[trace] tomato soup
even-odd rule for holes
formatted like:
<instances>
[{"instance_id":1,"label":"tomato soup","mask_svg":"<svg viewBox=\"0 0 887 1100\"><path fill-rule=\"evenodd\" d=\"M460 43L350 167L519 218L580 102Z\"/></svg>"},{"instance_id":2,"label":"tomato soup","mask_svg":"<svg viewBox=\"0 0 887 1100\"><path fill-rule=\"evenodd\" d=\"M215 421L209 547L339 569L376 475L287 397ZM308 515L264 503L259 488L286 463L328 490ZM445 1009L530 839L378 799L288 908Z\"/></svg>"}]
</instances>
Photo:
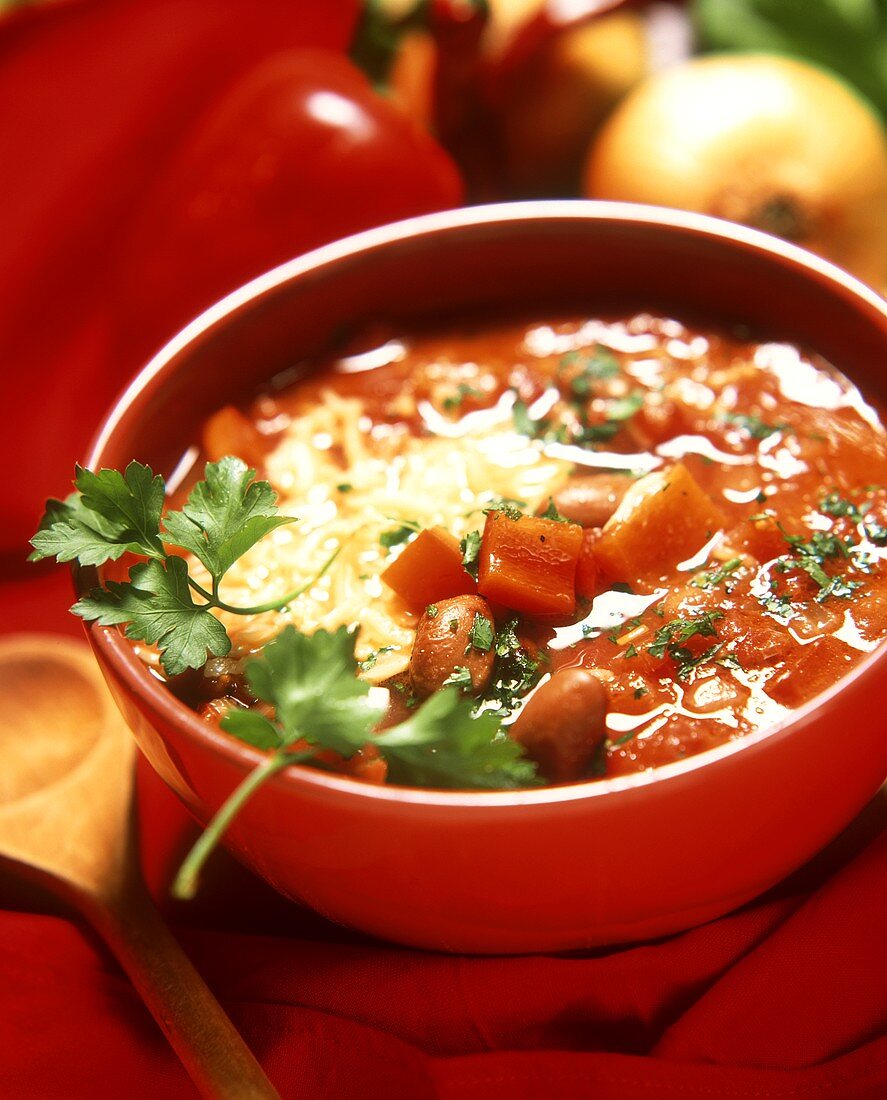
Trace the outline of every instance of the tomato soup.
<instances>
[{"instance_id":1,"label":"tomato soup","mask_svg":"<svg viewBox=\"0 0 887 1100\"><path fill-rule=\"evenodd\" d=\"M388 700L382 730L402 720L442 688L454 686L519 742L546 782L571 782L629 773L669 763L775 723L837 681L887 633L887 441L878 413L832 366L799 348L641 314L622 319L572 318L468 327L443 334L368 332L345 353L282 378L245 409L223 408L206 423L199 449L205 459L237 454L272 483L283 511L299 518L248 552L224 580L228 602L259 604L304 583L304 594L282 610L225 621L235 649L173 686L211 722L233 707L257 706L242 674L244 661L291 623L304 632L347 626L357 631L358 675ZM368 779L385 780L371 743L361 759L340 766Z\"/></svg>"}]
</instances>

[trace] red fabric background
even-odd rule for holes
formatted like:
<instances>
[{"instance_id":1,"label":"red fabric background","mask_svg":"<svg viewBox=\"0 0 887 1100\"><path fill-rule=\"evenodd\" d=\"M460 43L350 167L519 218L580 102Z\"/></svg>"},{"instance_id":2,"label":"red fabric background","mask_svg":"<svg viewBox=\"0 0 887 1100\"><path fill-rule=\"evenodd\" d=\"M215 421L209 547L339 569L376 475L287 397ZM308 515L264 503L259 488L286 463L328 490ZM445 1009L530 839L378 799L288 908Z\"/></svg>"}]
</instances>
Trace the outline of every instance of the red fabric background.
<instances>
[{"instance_id":1,"label":"red fabric background","mask_svg":"<svg viewBox=\"0 0 887 1100\"><path fill-rule=\"evenodd\" d=\"M164 888L194 829L175 799L145 767L139 769L145 874L184 944L285 1097L571 1097L575 1096L872 1097L887 1095L887 800L876 800L836 844L768 896L721 920L661 942L601 952L509 959L446 957L380 944L330 924L284 901L222 854L215 860L196 904L169 904ZM17 412L5 433L6 461L21 488L4 488L5 534L30 520L47 475L31 468L14 445L16 427L34 447L78 406L67 379L83 384L100 370L107 390L118 389L127 366L104 360L109 274L101 246L136 197L139 175L171 144L205 97L258 55L313 34L340 43L348 20L348 4L249 3L245 0L94 0L20 18L0 28L0 161L0 334L5 407ZM2 877L0 924L0 1096L18 1098L191 1097L196 1094L129 984L91 933L12 881ZM69 582L64 570L23 572L15 551L0 582L4 630L79 630L67 614Z\"/></svg>"}]
</instances>

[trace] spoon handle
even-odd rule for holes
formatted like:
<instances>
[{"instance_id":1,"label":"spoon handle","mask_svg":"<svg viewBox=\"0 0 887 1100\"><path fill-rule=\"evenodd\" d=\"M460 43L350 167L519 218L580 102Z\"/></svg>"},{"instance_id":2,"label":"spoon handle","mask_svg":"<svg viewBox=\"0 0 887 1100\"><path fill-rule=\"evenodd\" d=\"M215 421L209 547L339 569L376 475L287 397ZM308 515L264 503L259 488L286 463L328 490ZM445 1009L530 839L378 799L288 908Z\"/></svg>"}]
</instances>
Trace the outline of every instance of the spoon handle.
<instances>
[{"instance_id":1,"label":"spoon handle","mask_svg":"<svg viewBox=\"0 0 887 1100\"><path fill-rule=\"evenodd\" d=\"M96 927L118 959L202 1095L210 1100L281 1100L278 1093L232 1023L169 930L141 882L129 886L122 897L101 904L91 916Z\"/></svg>"}]
</instances>

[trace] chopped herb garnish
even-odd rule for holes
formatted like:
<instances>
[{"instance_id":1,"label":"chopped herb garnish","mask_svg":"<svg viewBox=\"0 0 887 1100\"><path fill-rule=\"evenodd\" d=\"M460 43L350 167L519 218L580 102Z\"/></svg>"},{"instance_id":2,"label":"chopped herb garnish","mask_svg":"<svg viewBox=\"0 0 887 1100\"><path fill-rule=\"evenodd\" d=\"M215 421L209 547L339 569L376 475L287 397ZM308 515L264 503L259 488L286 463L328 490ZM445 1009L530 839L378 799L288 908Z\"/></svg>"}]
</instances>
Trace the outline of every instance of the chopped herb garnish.
<instances>
[{"instance_id":1,"label":"chopped herb garnish","mask_svg":"<svg viewBox=\"0 0 887 1100\"><path fill-rule=\"evenodd\" d=\"M825 602L830 596L843 597L851 595L854 590L860 586L860 582L848 581L829 575L823 567L826 561L838 558L849 559L848 545L838 536L818 531L813 532L807 541L800 536L789 535L779 523L780 532L792 549L792 556L780 557L773 569L784 574L794 568L800 569L809 575L820 588L815 598L817 602Z\"/></svg>"},{"instance_id":2,"label":"chopped herb garnish","mask_svg":"<svg viewBox=\"0 0 887 1100\"><path fill-rule=\"evenodd\" d=\"M457 388L455 393L445 397L442 403L444 410L451 411L461 406L467 397L481 398L485 395L481 390L465 383L460 383Z\"/></svg>"},{"instance_id":3,"label":"chopped herb garnish","mask_svg":"<svg viewBox=\"0 0 887 1100\"><path fill-rule=\"evenodd\" d=\"M336 488L338 492L343 493L347 493L353 491L353 485L350 483L345 482L337 484Z\"/></svg>"},{"instance_id":4,"label":"chopped herb garnish","mask_svg":"<svg viewBox=\"0 0 887 1100\"><path fill-rule=\"evenodd\" d=\"M859 508L846 499L841 497L838 492L832 491L821 499L819 507L823 513L836 517L848 517L855 523L861 522L865 512L870 508L870 504Z\"/></svg>"},{"instance_id":5,"label":"chopped herb garnish","mask_svg":"<svg viewBox=\"0 0 887 1100\"><path fill-rule=\"evenodd\" d=\"M555 521L556 522L567 523L572 522L561 514L555 505L552 497L549 497L549 501L546 510L543 514L543 518Z\"/></svg>"},{"instance_id":6,"label":"chopped herb garnish","mask_svg":"<svg viewBox=\"0 0 887 1100\"><path fill-rule=\"evenodd\" d=\"M648 689L644 686L636 686L633 693L636 700L641 698L648 693Z\"/></svg>"},{"instance_id":7,"label":"chopped herb garnish","mask_svg":"<svg viewBox=\"0 0 887 1100\"><path fill-rule=\"evenodd\" d=\"M365 672L371 670L375 665L380 655L393 651L394 647L390 645L379 647L381 648L370 653L365 660L361 661L358 666L361 671Z\"/></svg>"},{"instance_id":8,"label":"chopped herb garnish","mask_svg":"<svg viewBox=\"0 0 887 1100\"><path fill-rule=\"evenodd\" d=\"M529 416L527 405L522 400L518 399L513 403L512 414L515 428L518 433L534 438L537 434L539 424Z\"/></svg>"},{"instance_id":9,"label":"chopped herb garnish","mask_svg":"<svg viewBox=\"0 0 887 1100\"><path fill-rule=\"evenodd\" d=\"M842 598L850 597L854 591L861 587L861 582L846 579L839 576L832 576L820 590L816 597L817 602L822 603L831 596Z\"/></svg>"},{"instance_id":10,"label":"chopped herb garnish","mask_svg":"<svg viewBox=\"0 0 887 1100\"><path fill-rule=\"evenodd\" d=\"M624 659L629 659L638 656L638 650L634 644L629 644L623 656Z\"/></svg>"},{"instance_id":11,"label":"chopped herb garnish","mask_svg":"<svg viewBox=\"0 0 887 1100\"><path fill-rule=\"evenodd\" d=\"M380 545L389 550L407 541L415 532L415 527L408 525L404 525L397 528L382 533L379 538Z\"/></svg>"},{"instance_id":12,"label":"chopped herb garnish","mask_svg":"<svg viewBox=\"0 0 887 1100\"><path fill-rule=\"evenodd\" d=\"M614 378L619 372L619 366L618 362L611 352L602 346L598 346L593 354L581 359L581 371L571 381L570 385L574 394L579 397L585 397L591 392L594 382ZM562 357L561 362L563 366L571 366L579 357L579 352L572 352Z\"/></svg>"},{"instance_id":13,"label":"chopped herb garnish","mask_svg":"<svg viewBox=\"0 0 887 1100\"><path fill-rule=\"evenodd\" d=\"M511 713L519 701L536 683L539 677L539 662L533 658L519 640L516 633L518 618L512 618L497 631L494 644L495 662L489 684L479 704L479 709L486 710L491 703L496 705L490 712L503 717Z\"/></svg>"},{"instance_id":14,"label":"chopped herb garnish","mask_svg":"<svg viewBox=\"0 0 887 1100\"><path fill-rule=\"evenodd\" d=\"M500 512L513 521L522 518L523 513L520 506L524 502L519 502L509 498L503 498L483 510L486 515L492 512Z\"/></svg>"},{"instance_id":15,"label":"chopped herb garnish","mask_svg":"<svg viewBox=\"0 0 887 1100\"><path fill-rule=\"evenodd\" d=\"M868 501L857 506L836 492L830 492L820 502L820 510L825 513L840 518L848 517L854 524L861 525L861 533L863 537L877 545L887 545L887 528L876 522L866 520L866 516L871 509L872 502Z\"/></svg>"},{"instance_id":16,"label":"chopped herb garnish","mask_svg":"<svg viewBox=\"0 0 887 1100\"><path fill-rule=\"evenodd\" d=\"M470 646L482 652L488 652L493 645L495 634L491 621L485 616L480 613L476 613L469 634Z\"/></svg>"},{"instance_id":17,"label":"chopped herb garnish","mask_svg":"<svg viewBox=\"0 0 887 1100\"><path fill-rule=\"evenodd\" d=\"M464 666L455 666L454 670L443 683L443 687L452 686L458 687L461 690L471 690L473 686L470 670Z\"/></svg>"},{"instance_id":18,"label":"chopped herb garnish","mask_svg":"<svg viewBox=\"0 0 887 1100\"><path fill-rule=\"evenodd\" d=\"M439 613L439 607L435 604L429 604L426 608L426 614L429 618L433 619L437 617Z\"/></svg>"},{"instance_id":19,"label":"chopped herb garnish","mask_svg":"<svg viewBox=\"0 0 887 1100\"><path fill-rule=\"evenodd\" d=\"M643 405L644 397L639 393L634 393L626 397L613 400L608 405L606 411L606 418L603 422L594 424L585 424L580 430L578 442L584 443L607 442L611 440L623 426L624 422L632 417Z\"/></svg>"},{"instance_id":20,"label":"chopped herb garnish","mask_svg":"<svg viewBox=\"0 0 887 1100\"><path fill-rule=\"evenodd\" d=\"M698 667L712 659L722 647L719 642L697 656L684 645L690 639L696 636L703 637L717 637L717 631L714 624L725 616L722 611L710 611L686 618L676 618L659 629L648 649L653 657L662 657L667 653L676 663L678 667L677 676L683 680L692 681Z\"/></svg>"},{"instance_id":21,"label":"chopped herb garnish","mask_svg":"<svg viewBox=\"0 0 887 1100\"><path fill-rule=\"evenodd\" d=\"M611 421L623 421L631 418L643 406L644 400L643 394L636 392L625 397L616 399L609 404L607 410L607 419Z\"/></svg>"},{"instance_id":22,"label":"chopped herb garnish","mask_svg":"<svg viewBox=\"0 0 887 1100\"><path fill-rule=\"evenodd\" d=\"M776 616L784 618L792 617L793 611L790 599L787 594L774 591L767 595L761 598L761 603L765 611Z\"/></svg>"},{"instance_id":23,"label":"chopped herb garnish","mask_svg":"<svg viewBox=\"0 0 887 1100\"><path fill-rule=\"evenodd\" d=\"M607 639L614 644L619 644L619 639L625 634L634 630L641 625L642 620L641 616L636 616L616 625L607 632Z\"/></svg>"},{"instance_id":24,"label":"chopped herb garnish","mask_svg":"<svg viewBox=\"0 0 887 1100\"><path fill-rule=\"evenodd\" d=\"M878 546L884 546L887 542L887 527L873 522L865 522L863 525L863 533L868 540Z\"/></svg>"},{"instance_id":25,"label":"chopped herb garnish","mask_svg":"<svg viewBox=\"0 0 887 1100\"><path fill-rule=\"evenodd\" d=\"M715 588L719 585L743 563L741 558L733 558L726 562L720 568L699 575L693 578L691 584L696 587L708 590Z\"/></svg>"},{"instance_id":26,"label":"chopped herb garnish","mask_svg":"<svg viewBox=\"0 0 887 1100\"><path fill-rule=\"evenodd\" d=\"M694 636L716 636L717 632L714 623L724 617L724 613L719 611L711 611L685 618L677 618L662 626L657 632L652 643L647 647L653 657L661 657L675 645L681 645Z\"/></svg>"},{"instance_id":27,"label":"chopped herb garnish","mask_svg":"<svg viewBox=\"0 0 887 1100\"><path fill-rule=\"evenodd\" d=\"M462 553L462 563L467 572L471 575L476 578L478 573L478 559L482 538L479 530L475 530L468 533L460 542L460 546Z\"/></svg>"},{"instance_id":28,"label":"chopped herb garnish","mask_svg":"<svg viewBox=\"0 0 887 1100\"><path fill-rule=\"evenodd\" d=\"M791 426L783 422L772 424L767 423L757 416L743 414L727 413L724 418L726 422L734 425L749 434L753 439L762 440L778 432L788 433L792 431Z\"/></svg>"}]
</instances>

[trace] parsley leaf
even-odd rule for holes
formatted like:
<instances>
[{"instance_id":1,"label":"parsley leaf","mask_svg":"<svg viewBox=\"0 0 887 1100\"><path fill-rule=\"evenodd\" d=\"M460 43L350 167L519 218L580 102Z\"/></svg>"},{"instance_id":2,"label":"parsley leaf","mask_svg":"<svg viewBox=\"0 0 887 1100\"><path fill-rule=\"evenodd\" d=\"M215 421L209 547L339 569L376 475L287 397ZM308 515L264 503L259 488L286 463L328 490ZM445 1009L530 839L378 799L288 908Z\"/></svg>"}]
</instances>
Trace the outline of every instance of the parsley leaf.
<instances>
[{"instance_id":1,"label":"parsley leaf","mask_svg":"<svg viewBox=\"0 0 887 1100\"><path fill-rule=\"evenodd\" d=\"M644 400L643 394L636 392L624 397L613 400L607 407L607 420L620 422L629 419L643 406Z\"/></svg>"},{"instance_id":2,"label":"parsley leaf","mask_svg":"<svg viewBox=\"0 0 887 1100\"><path fill-rule=\"evenodd\" d=\"M349 758L370 743L381 753L395 782L459 789L512 789L537 784L535 764L524 757L522 747L501 730L499 721L490 714L474 716L472 703L450 687L438 692L404 722L374 737L373 731L382 716L382 708L370 703L370 686L356 677L355 635L343 627L332 633L321 630L305 636L289 626L245 667L252 693L275 708L273 719L251 710L232 710L221 720L224 730L258 748L274 750L241 783L222 806L183 863L172 888L177 897L192 897L196 891L200 870L233 818L267 779L292 763L309 762L318 750L328 749Z\"/></svg>"},{"instance_id":3,"label":"parsley leaf","mask_svg":"<svg viewBox=\"0 0 887 1100\"><path fill-rule=\"evenodd\" d=\"M155 560L133 566L127 583L109 581L105 587L94 589L75 603L71 610L80 617L104 625L128 624L125 633L128 638L158 645L163 651L163 667L170 676L175 676L189 668L200 668L210 656L223 656L230 651L231 644L223 625L204 605L194 603L189 586L187 564L181 557L169 557L164 565Z\"/></svg>"},{"instance_id":4,"label":"parsley leaf","mask_svg":"<svg viewBox=\"0 0 887 1100\"><path fill-rule=\"evenodd\" d=\"M167 540L193 553L205 566L217 583L237 560L270 531L294 521L294 517L277 515L276 495L268 481L255 481L255 472L240 459L229 456L206 465L204 479L194 486L182 510L167 513L163 522Z\"/></svg>"},{"instance_id":5,"label":"parsley leaf","mask_svg":"<svg viewBox=\"0 0 887 1100\"><path fill-rule=\"evenodd\" d=\"M395 781L430 786L460 789L515 789L537 784L535 764L523 757L522 747L501 730L499 721L493 714L485 713L474 716L472 703L461 698L455 690L443 689L432 696L407 720L377 736L374 742L388 762L389 772Z\"/></svg>"},{"instance_id":6,"label":"parsley leaf","mask_svg":"<svg viewBox=\"0 0 887 1100\"><path fill-rule=\"evenodd\" d=\"M78 560L82 565L97 566L118 558L128 551L138 552L139 548L125 537L100 515L82 507L79 494L74 493L64 501L52 499L46 502L46 509L38 531L30 541L34 549L28 559L35 562L53 556L60 562Z\"/></svg>"},{"instance_id":7,"label":"parsley leaf","mask_svg":"<svg viewBox=\"0 0 887 1100\"><path fill-rule=\"evenodd\" d=\"M215 609L245 616L280 609L312 586L337 558L339 546L309 583L277 599L252 607L234 607L224 602L218 594L219 581L234 562L268 532L294 519L277 515L274 491L267 482L254 480L254 473L239 459L227 457L206 466L205 479L195 485L182 511L169 512L160 531L165 494L165 480L145 465L132 461L123 472L102 468L98 473L76 467L75 492L64 501L50 500L33 542L32 560L50 557L94 567L119 558L128 551L150 558L130 569L128 582L110 581L81 598L71 610L83 618L103 625L128 624L127 636L159 646L161 663L169 676L201 666L209 655L224 655L231 648L225 627L210 612ZM165 541L190 552L205 565L213 578L210 592L190 576L185 558L167 550ZM195 604L192 592L204 601Z\"/></svg>"},{"instance_id":8,"label":"parsley leaf","mask_svg":"<svg viewBox=\"0 0 887 1100\"><path fill-rule=\"evenodd\" d=\"M383 708L369 704L369 683L356 678L357 664L354 654L355 636L343 626L331 633L321 630L305 636L289 625L277 638L266 646L261 656L246 663L246 678L253 693L257 698L274 705L281 747L302 739L350 757L368 742L372 728L381 719ZM223 721L223 727L236 735L242 712L233 710Z\"/></svg>"},{"instance_id":9,"label":"parsley leaf","mask_svg":"<svg viewBox=\"0 0 887 1100\"><path fill-rule=\"evenodd\" d=\"M35 549L31 561L54 556L60 561L78 560L85 565L99 565L118 558L127 550L157 559L165 556L159 534L160 517L164 501L164 480L147 467L133 460L122 474L117 470L103 469L96 473L77 466L75 484L77 491L64 502L53 500L47 502L46 511L37 533L31 541Z\"/></svg>"}]
</instances>

